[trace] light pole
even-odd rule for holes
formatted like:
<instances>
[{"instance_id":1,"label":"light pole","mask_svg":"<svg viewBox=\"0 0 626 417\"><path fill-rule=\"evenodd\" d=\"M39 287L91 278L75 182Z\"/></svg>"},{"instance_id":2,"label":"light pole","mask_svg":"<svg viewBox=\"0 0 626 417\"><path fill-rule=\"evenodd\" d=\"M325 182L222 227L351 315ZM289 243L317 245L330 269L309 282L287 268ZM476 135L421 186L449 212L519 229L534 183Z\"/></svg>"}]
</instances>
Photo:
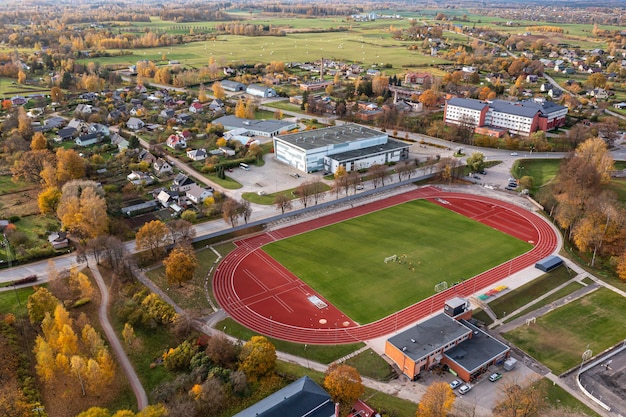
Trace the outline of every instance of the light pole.
<instances>
[{"instance_id":1,"label":"light pole","mask_svg":"<svg viewBox=\"0 0 626 417\"><path fill-rule=\"evenodd\" d=\"M522 178L521 177L521 173L525 168L524 166L520 165L518 165L518 177Z\"/></svg>"},{"instance_id":2,"label":"light pole","mask_svg":"<svg viewBox=\"0 0 626 417\"><path fill-rule=\"evenodd\" d=\"M305 344L304 347L304 352L307 363L307 369L311 369L310 368L307 352L307 344Z\"/></svg>"},{"instance_id":3,"label":"light pole","mask_svg":"<svg viewBox=\"0 0 626 417\"><path fill-rule=\"evenodd\" d=\"M272 331L273 317L274 316L270 315L270 337L272 337Z\"/></svg>"}]
</instances>

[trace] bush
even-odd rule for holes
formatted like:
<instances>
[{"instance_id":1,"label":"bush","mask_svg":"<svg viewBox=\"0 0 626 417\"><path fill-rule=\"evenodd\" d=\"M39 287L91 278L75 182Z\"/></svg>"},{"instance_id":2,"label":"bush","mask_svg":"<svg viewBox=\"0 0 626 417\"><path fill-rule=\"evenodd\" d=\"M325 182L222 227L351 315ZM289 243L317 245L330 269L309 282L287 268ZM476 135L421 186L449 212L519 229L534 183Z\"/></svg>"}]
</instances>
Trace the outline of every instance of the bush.
<instances>
[{"instance_id":1,"label":"bush","mask_svg":"<svg viewBox=\"0 0 626 417\"><path fill-rule=\"evenodd\" d=\"M14 216L9 217L9 222L11 223L15 223L19 222L21 218L17 215L12 215Z\"/></svg>"},{"instance_id":2,"label":"bush","mask_svg":"<svg viewBox=\"0 0 626 417\"><path fill-rule=\"evenodd\" d=\"M72 305L72 308L77 308L91 302L91 299L89 298L82 298L78 300Z\"/></svg>"}]
</instances>

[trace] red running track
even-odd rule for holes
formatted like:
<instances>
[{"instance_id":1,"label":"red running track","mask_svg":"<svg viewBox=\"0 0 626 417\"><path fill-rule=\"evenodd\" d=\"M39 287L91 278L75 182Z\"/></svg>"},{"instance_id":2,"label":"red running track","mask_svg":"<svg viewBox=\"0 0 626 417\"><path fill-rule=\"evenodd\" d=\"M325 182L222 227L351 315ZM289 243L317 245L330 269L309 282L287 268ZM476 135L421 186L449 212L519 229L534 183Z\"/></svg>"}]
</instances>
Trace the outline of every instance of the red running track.
<instances>
[{"instance_id":1,"label":"red running track","mask_svg":"<svg viewBox=\"0 0 626 417\"><path fill-rule=\"evenodd\" d=\"M238 241L236 249L224 258L216 270L213 279L213 290L220 305L238 322L260 333L276 338L300 343L319 344L336 344L351 343L381 337L406 326L442 309L445 301L456 296L466 297L491 286L510 275L531 265L553 253L558 244L558 238L553 229L544 219L515 205L481 196L446 192L433 187L426 187L365 205ZM358 325L260 249L265 244L395 205L421 198L428 199L442 206L533 244L533 248L528 252L437 294L373 323ZM320 308L307 299L311 296L316 296L328 306Z\"/></svg>"}]
</instances>

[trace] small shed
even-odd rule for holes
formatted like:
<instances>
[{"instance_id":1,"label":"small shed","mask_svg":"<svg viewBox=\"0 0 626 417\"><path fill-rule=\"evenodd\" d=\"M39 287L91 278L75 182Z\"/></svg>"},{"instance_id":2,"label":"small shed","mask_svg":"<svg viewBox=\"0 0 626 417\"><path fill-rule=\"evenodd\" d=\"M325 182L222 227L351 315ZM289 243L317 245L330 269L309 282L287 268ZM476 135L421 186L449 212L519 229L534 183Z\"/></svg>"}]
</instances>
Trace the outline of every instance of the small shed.
<instances>
[{"instance_id":1,"label":"small shed","mask_svg":"<svg viewBox=\"0 0 626 417\"><path fill-rule=\"evenodd\" d=\"M559 257L555 255L552 255L536 263L535 267L545 272L549 272L564 264L563 263L563 260Z\"/></svg>"}]
</instances>

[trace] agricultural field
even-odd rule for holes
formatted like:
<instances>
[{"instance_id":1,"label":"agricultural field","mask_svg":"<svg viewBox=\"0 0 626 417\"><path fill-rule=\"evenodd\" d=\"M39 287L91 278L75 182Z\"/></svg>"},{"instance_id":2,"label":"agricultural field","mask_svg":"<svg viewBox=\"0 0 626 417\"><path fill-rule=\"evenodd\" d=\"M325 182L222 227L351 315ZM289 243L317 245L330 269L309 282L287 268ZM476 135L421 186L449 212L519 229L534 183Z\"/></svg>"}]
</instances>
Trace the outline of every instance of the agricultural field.
<instances>
[{"instance_id":1,"label":"agricultural field","mask_svg":"<svg viewBox=\"0 0 626 417\"><path fill-rule=\"evenodd\" d=\"M417 200L275 242L264 247L265 251L355 321L363 324L377 320L433 295L434 285L442 281L451 283L468 279L527 251L531 248L529 244L424 200ZM404 259L403 263L385 263L384 258L395 254Z\"/></svg>"},{"instance_id":2,"label":"agricultural field","mask_svg":"<svg viewBox=\"0 0 626 417\"><path fill-rule=\"evenodd\" d=\"M602 288L580 299L565 305L544 316L538 318L535 324L520 327L503 335L511 342L548 367L556 374L560 374L574 367L580 363L582 353L588 348L596 354L626 339L626 330L623 325L623 318L626 313L626 307L623 297L607 289Z\"/></svg>"},{"instance_id":3,"label":"agricultural field","mask_svg":"<svg viewBox=\"0 0 626 417\"><path fill-rule=\"evenodd\" d=\"M159 62L165 53L168 60L176 60L185 66L206 66L211 55L224 64L255 64L259 62L281 61L285 62L300 61L313 61L322 58L359 62L369 65L392 64L396 70L410 68L428 67L449 62L438 57L426 56L414 51L408 51L407 47L415 42L406 42L393 39L389 33L378 29L369 31L356 31L313 33L293 33L286 36L267 36L251 37L231 35L220 35L217 39L174 46L139 49L134 50L132 55L92 58L81 60L85 62L94 61L102 65L113 64L134 65L137 60L144 59ZM304 23L310 21L303 18ZM108 51L114 53L118 51Z\"/></svg>"}]
</instances>

